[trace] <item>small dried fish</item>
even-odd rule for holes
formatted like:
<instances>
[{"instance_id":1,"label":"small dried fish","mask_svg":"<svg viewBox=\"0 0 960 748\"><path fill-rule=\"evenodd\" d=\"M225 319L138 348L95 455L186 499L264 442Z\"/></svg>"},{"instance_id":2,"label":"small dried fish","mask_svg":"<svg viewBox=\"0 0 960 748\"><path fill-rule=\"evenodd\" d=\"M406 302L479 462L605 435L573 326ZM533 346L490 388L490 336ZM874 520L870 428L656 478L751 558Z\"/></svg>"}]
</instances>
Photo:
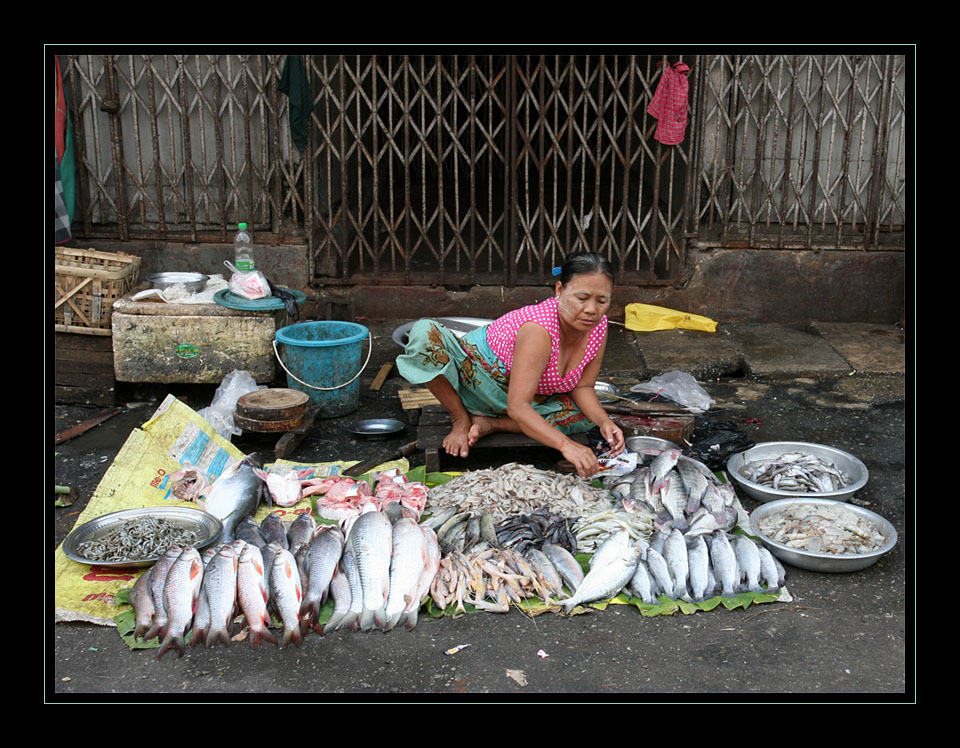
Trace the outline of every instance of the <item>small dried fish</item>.
<instances>
[{"instance_id":1,"label":"small dried fish","mask_svg":"<svg viewBox=\"0 0 960 748\"><path fill-rule=\"evenodd\" d=\"M180 524L163 518L143 517L126 521L115 527L103 535L77 545L78 554L93 561L106 562L129 560L133 561L160 557L170 546L177 545L184 547L195 545L200 539L199 533Z\"/></svg>"}]
</instances>

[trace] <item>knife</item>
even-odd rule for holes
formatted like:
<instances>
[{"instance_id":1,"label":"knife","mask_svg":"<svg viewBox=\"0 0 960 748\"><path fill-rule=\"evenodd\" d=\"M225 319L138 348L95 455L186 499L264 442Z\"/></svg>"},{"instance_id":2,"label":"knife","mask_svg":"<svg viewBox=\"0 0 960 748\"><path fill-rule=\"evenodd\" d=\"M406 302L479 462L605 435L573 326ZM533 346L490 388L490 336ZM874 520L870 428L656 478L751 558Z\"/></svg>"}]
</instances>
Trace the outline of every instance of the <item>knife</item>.
<instances>
[{"instance_id":1,"label":"knife","mask_svg":"<svg viewBox=\"0 0 960 748\"><path fill-rule=\"evenodd\" d=\"M417 442L413 441L401 447L391 454L382 454L359 462L343 471L342 475L350 477L354 477L362 475L373 468L390 461L408 456L414 452L417 448Z\"/></svg>"}]
</instances>

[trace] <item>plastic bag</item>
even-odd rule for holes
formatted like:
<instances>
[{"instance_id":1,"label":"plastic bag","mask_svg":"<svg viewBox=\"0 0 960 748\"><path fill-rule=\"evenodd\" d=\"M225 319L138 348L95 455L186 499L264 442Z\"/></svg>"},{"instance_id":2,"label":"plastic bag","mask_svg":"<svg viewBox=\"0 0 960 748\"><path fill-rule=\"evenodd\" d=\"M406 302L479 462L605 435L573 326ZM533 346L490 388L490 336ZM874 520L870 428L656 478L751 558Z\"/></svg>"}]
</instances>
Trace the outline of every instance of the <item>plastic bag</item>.
<instances>
[{"instance_id":1,"label":"plastic bag","mask_svg":"<svg viewBox=\"0 0 960 748\"><path fill-rule=\"evenodd\" d=\"M240 297L253 300L269 297L272 295L269 281L261 271L239 271L228 260L223 263L233 272L229 284L229 290Z\"/></svg>"},{"instance_id":2,"label":"plastic bag","mask_svg":"<svg viewBox=\"0 0 960 748\"><path fill-rule=\"evenodd\" d=\"M258 385L249 371L241 370L234 370L224 378L217 390L210 405L198 412L220 436L230 441L233 435L240 435L243 431L235 426L234 415L237 402L241 397L250 392L261 389L266 389L266 385Z\"/></svg>"},{"instance_id":3,"label":"plastic bag","mask_svg":"<svg viewBox=\"0 0 960 748\"><path fill-rule=\"evenodd\" d=\"M626 304L625 311L625 325L629 330L646 332L678 328L711 332L715 332L717 323L713 320L703 316L658 306L639 303Z\"/></svg>"},{"instance_id":4,"label":"plastic bag","mask_svg":"<svg viewBox=\"0 0 960 748\"><path fill-rule=\"evenodd\" d=\"M701 413L707 410L715 401L696 381L690 374L680 371L672 371L652 378L649 382L634 385L629 389L633 392L650 392L662 394L676 403Z\"/></svg>"}]
</instances>

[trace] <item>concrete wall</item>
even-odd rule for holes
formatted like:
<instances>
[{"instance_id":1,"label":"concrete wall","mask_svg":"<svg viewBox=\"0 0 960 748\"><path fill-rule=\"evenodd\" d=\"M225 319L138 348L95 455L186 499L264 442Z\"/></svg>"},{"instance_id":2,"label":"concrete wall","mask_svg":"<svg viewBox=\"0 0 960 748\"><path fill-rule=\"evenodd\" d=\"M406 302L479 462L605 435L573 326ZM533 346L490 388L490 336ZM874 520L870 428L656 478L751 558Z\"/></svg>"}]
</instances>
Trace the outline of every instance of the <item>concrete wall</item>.
<instances>
[{"instance_id":1,"label":"concrete wall","mask_svg":"<svg viewBox=\"0 0 960 748\"><path fill-rule=\"evenodd\" d=\"M709 249L689 251L686 279L678 288L620 287L615 290L613 319L623 319L623 305L633 302L649 303L705 315L720 322L749 322L806 323L811 321L892 324L901 320L904 309L906 253L895 251L870 251ZM356 314L373 319L408 319L428 315L494 317L518 306L541 300L553 291L551 287L476 287L466 292L426 286L331 286L310 288L306 246L292 243L259 247L257 262L273 283L306 291L311 296L323 295L350 298ZM149 242L94 242L83 243L104 251L122 251L143 257L141 280L156 271L193 271L230 276L222 261L232 258L232 245Z\"/></svg>"}]
</instances>

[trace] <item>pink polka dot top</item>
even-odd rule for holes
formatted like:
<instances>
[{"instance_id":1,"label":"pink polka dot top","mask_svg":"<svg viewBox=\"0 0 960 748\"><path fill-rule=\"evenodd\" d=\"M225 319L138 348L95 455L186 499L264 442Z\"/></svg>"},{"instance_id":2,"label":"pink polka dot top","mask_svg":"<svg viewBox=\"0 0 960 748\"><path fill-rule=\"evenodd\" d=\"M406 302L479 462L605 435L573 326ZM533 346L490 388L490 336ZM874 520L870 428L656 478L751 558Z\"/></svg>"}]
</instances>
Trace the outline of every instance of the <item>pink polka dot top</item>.
<instances>
[{"instance_id":1,"label":"pink polka dot top","mask_svg":"<svg viewBox=\"0 0 960 748\"><path fill-rule=\"evenodd\" d=\"M561 377L558 368L560 330L558 312L558 301L556 297L551 297L538 304L526 306L508 313L491 323L487 329L487 343L509 372L512 367L517 332L525 322L534 322L547 330L551 337L551 355L546 368L538 383L537 394L546 395L569 392L576 387L586 366L596 357L605 338L607 330L607 317L603 316L601 320L590 332L584 355L579 365L569 371L565 377Z\"/></svg>"}]
</instances>

